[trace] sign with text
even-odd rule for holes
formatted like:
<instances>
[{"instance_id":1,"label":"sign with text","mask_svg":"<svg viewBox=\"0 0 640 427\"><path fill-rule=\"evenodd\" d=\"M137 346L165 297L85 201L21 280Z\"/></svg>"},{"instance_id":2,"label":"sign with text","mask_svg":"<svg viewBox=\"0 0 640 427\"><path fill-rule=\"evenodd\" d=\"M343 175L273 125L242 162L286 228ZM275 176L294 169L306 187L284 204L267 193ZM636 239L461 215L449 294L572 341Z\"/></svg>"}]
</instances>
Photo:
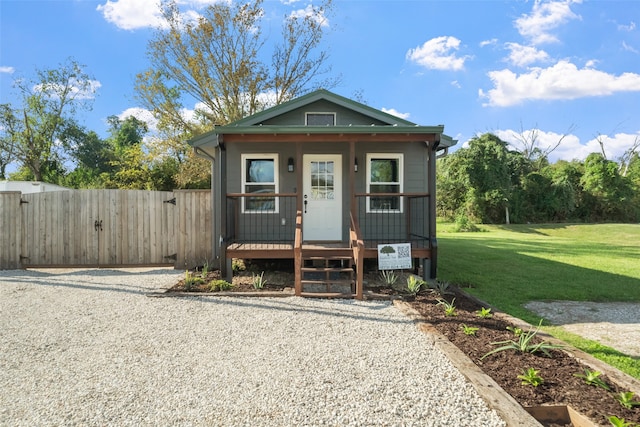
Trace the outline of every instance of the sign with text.
<instances>
[{"instance_id":1,"label":"sign with text","mask_svg":"<svg viewBox=\"0 0 640 427\"><path fill-rule=\"evenodd\" d=\"M378 244L378 270L411 269L411 243L397 243L395 244Z\"/></svg>"}]
</instances>

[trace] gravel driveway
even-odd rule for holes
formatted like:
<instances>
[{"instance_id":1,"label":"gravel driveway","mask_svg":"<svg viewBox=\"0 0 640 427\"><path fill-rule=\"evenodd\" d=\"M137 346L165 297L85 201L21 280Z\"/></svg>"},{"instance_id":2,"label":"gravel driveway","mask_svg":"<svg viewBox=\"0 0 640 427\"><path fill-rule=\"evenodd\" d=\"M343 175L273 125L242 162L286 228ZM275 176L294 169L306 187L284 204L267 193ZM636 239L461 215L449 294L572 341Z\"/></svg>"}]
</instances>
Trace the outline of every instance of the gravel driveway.
<instances>
[{"instance_id":1,"label":"gravel driveway","mask_svg":"<svg viewBox=\"0 0 640 427\"><path fill-rule=\"evenodd\" d=\"M170 287L182 274L172 269L143 269L109 270L85 269L75 270L0 271L0 425L57 425L250 426L352 425L499 426L505 423L483 402L468 382L410 321L388 303L333 300L198 297L180 298L148 298L144 293Z\"/></svg>"}]
</instances>

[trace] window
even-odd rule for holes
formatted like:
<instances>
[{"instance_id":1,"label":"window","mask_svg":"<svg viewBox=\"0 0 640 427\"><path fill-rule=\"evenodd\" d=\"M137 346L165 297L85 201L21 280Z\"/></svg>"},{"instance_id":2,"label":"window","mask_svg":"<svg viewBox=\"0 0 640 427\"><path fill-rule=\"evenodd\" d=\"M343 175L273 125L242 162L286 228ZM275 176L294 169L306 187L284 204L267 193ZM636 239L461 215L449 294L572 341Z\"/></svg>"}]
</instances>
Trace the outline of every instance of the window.
<instances>
[{"instance_id":1,"label":"window","mask_svg":"<svg viewBox=\"0 0 640 427\"><path fill-rule=\"evenodd\" d=\"M367 212L402 212L402 208L401 197L390 195L394 193L402 193L403 161L402 154L385 153L381 154L373 154L367 154L368 171L367 172L367 187L368 193L378 193L385 194L378 197L374 196L367 197Z\"/></svg>"},{"instance_id":2,"label":"window","mask_svg":"<svg viewBox=\"0 0 640 427\"><path fill-rule=\"evenodd\" d=\"M278 192L278 163L276 154L244 154L242 157L242 187L244 193L267 193L272 194ZM243 212L278 212L278 201L276 197L247 197L243 199Z\"/></svg>"},{"instance_id":3,"label":"window","mask_svg":"<svg viewBox=\"0 0 640 427\"><path fill-rule=\"evenodd\" d=\"M314 113L306 113L306 126L335 126L336 118L336 113L312 112Z\"/></svg>"}]
</instances>

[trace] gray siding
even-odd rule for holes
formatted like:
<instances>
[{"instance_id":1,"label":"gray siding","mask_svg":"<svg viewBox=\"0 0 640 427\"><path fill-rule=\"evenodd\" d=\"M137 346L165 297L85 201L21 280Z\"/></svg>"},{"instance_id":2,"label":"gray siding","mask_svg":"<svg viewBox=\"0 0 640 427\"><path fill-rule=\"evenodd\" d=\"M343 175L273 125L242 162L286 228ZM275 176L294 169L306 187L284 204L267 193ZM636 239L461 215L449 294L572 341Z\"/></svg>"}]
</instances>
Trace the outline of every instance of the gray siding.
<instances>
[{"instance_id":1,"label":"gray siding","mask_svg":"<svg viewBox=\"0 0 640 427\"><path fill-rule=\"evenodd\" d=\"M319 100L304 107L281 115L265 121L263 125L305 125L305 113L310 112L336 112L336 125L340 126L355 125L387 125L387 124L371 117L361 114L325 100Z\"/></svg>"}]
</instances>

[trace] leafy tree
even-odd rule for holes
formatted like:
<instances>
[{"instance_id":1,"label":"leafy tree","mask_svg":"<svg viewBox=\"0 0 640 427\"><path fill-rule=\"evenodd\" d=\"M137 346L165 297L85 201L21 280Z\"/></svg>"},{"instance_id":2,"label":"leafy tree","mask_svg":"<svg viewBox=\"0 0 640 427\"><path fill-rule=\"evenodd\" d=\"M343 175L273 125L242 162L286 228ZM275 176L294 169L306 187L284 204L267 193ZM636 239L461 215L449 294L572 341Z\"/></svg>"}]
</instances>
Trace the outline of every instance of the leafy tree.
<instances>
[{"instance_id":1,"label":"leafy tree","mask_svg":"<svg viewBox=\"0 0 640 427\"><path fill-rule=\"evenodd\" d=\"M83 71L83 67L70 59L57 69L37 70L37 78L33 81L21 79L14 80L14 87L18 90L22 106L14 107L9 104L0 104L0 151L10 154L33 179L40 181L45 178L57 180L61 172L62 156L59 138L66 128L74 125L74 115L79 108L90 108L96 87L90 76Z\"/></svg>"},{"instance_id":2,"label":"leafy tree","mask_svg":"<svg viewBox=\"0 0 640 427\"><path fill-rule=\"evenodd\" d=\"M598 221L627 220L636 220L639 208L631 203L634 195L630 180L619 173L619 167L616 162L608 160L601 153L591 153L584 162L585 171L581 181L585 190L595 198L592 209L592 219Z\"/></svg>"},{"instance_id":3,"label":"leafy tree","mask_svg":"<svg viewBox=\"0 0 640 427\"><path fill-rule=\"evenodd\" d=\"M142 105L152 111L158 119L161 135L169 136L165 144L171 144L175 152L188 153L180 162L179 182L186 186L194 184L190 178L197 168L196 180L201 181L209 172L208 162L189 153L185 141L218 125L226 124L301 95L305 91L319 86L330 87L338 83L336 79L320 79L329 73L327 52L320 49L320 44L327 27L325 15L331 9L331 0L309 9L310 13L303 17L292 15L284 18L281 42L276 42L269 63L263 51L271 35L262 32L263 0L254 0L247 3L217 2L211 5L195 20L181 13L175 0L164 0L161 5L168 29L159 29L149 44L148 53L150 68L137 76L136 91ZM186 100L196 103L195 120L190 120L183 114Z\"/></svg>"}]
</instances>

